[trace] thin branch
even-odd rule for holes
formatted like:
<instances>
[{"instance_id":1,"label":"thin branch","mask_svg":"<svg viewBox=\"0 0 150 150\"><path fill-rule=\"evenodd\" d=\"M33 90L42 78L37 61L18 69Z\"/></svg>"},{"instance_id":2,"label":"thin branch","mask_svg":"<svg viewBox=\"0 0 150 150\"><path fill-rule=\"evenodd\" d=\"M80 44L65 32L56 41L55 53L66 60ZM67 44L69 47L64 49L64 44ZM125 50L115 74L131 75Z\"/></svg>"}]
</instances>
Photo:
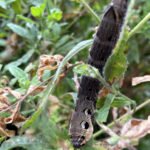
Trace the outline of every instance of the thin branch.
<instances>
[{"instance_id":1,"label":"thin branch","mask_svg":"<svg viewBox=\"0 0 150 150\"><path fill-rule=\"evenodd\" d=\"M103 124L98 122L97 120L97 124L108 134L112 137L115 137L122 138L110 129L110 128Z\"/></svg>"},{"instance_id":2,"label":"thin branch","mask_svg":"<svg viewBox=\"0 0 150 150\"><path fill-rule=\"evenodd\" d=\"M87 9L90 13L97 21L99 23L100 22L100 18L99 17L93 10L86 2L85 0L81 0L82 4L86 7L84 8L88 8Z\"/></svg>"},{"instance_id":3,"label":"thin branch","mask_svg":"<svg viewBox=\"0 0 150 150\"><path fill-rule=\"evenodd\" d=\"M150 18L150 13L148 13L136 26L132 29L128 35L128 38L126 39L129 39L142 28L145 24Z\"/></svg>"}]
</instances>

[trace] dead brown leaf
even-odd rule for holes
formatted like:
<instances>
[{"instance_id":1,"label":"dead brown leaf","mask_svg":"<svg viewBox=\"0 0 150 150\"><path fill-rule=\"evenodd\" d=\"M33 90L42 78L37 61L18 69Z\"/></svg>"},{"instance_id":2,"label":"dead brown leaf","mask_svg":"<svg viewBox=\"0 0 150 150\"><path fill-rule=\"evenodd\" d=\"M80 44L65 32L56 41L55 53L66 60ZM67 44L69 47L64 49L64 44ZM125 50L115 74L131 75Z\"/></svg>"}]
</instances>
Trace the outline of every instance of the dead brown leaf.
<instances>
[{"instance_id":1,"label":"dead brown leaf","mask_svg":"<svg viewBox=\"0 0 150 150\"><path fill-rule=\"evenodd\" d=\"M126 148L135 150L134 146L138 144L139 140L148 134L150 134L150 115L147 120L137 119L132 119L123 125L123 126L120 132L121 132L120 135L122 137L120 141L114 146L112 150L114 150L114 148L122 149Z\"/></svg>"},{"instance_id":2,"label":"dead brown leaf","mask_svg":"<svg viewBox=\"0 0 150 150\"><path fill-rule=\"evenodd\" d=\"M10 88L6 87L7 88L0 89L0 111L2 111L8 108L11 108L6 111L9 112L10 116L8 117L0 117L0 135L8 137L10 137L14 136L16 132L15 130L11 130L7 129L7 125L10 124L15 125L15 123L22 122L26 120L26 119L22 114L21 116L20 109L20 105L19 101L15 107L12 107L10 102L9 101L8 96L11 95L15 97L15 98L19 100L19 99L23 97L22 96L20 93L15 91Z\"/></svg>"},{"instance_id":3,"label":"dead brown leaf","mask_svg":"<svg viewBox=\"0 0 150 150\"><path fill-rule=\"evenodd\" d=\"M132 86L135 86L142 83L146 82L150 82L150 75L144 75L146 76L137 77L133 78L132 81Z\"/></svg>"},{"instance_id":4,"label":"dead brown leaf","mask_svg":"<svg viewBox=\"0 0 150 150\"><path fill-rule=\"evenodd\" d=\"M11 137L15 135L15 131L11 130L13 131L11 131L7 129L6 128L6 124L4 122L3 118L0 118L0 135L2 136Z\"/></svg>"},{"instance_id":5,"label":"dead brown leaf","mask_svg":"<svg viewBox=\"0 0 150 150\"><path fill-rule=\"evenodd\" d=\"M60 63L63 59L63 56L61 55L41 55L40 57L40 61L37 73L39 79L40 81L45 70L56 70L58 67Z\"/></svg>"},{"instance_id":6,"label":"dead brown leaf","mask_svg":"<svg viewBox=\"0 0 150 150\"><path fill-rule=\"evenodd\" d=\"M107 88L103 87L100 91L98 95L99 98L106 97L111 91Z\"/></svg>"},{"instance_id":7,"label":"dead brown leaf","mask_svg":"<svg viewBox=\"0 0 150 150\"><path fill-rule=\"evenodd\" d=\"M1 55L0 60L0 62L7 61L11 59L12 59L12 55L16 54L16 53L20 46L19 47L18 40L18 35L14 33L11 35L10 35L6 42L6 47L3 53L3 55Z\"/></svg>"},{"instance_id":8,"label":"dead brown leaf","mask_svg":"<svg viewBox=\"0 0 150 150\"><path fill-rule=\"evenodd\" d=\"M133 119L126 123L123 127L121 133L121 135L128 138L132 138L132 139L134 138L139 139L150 133L150 115L147 120Z\"/></svg>"},{"instance_id":9,"label":"dead brown leaf","mask_svg":"<svg viewBox=\"0 0 150 150\"><path fill-rule=\"evenodd\" d=\"M26 94L35 95L43 91L46 87L47 86L33 86L31 85L28 90L27 92L28 93Z\"/></svg>"}]
</instances>

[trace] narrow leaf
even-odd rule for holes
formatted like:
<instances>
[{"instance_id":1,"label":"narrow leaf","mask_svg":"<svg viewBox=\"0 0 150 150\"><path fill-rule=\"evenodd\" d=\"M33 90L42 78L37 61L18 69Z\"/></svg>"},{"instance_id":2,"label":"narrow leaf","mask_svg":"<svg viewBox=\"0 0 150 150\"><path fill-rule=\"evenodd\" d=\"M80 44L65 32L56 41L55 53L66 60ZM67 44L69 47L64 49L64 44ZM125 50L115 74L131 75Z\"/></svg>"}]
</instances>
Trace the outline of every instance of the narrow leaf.
<instances>
[{"instance_id":1,"label":"narrow leaf","mask_svg":"<svg viewBox=\"0 0 150 150\"><path fill-rule=\"evenodd\" d=\"M18 67L13 65L9 65L8 68L9 72L16 78L17 78L18 82L19 80L20 86L21 86L25 88L27 88L28 87L30 82L28 76L28 74Z\"/></svg>"},{"instance_id":2,"label":"narrow leaf","mask_svg":"<svg viewBox=\"0 0 150 150\"><path fill-rule=\"evenodd\" d=\"M75 67L74 67L73 71L78 74L83 75L91 76L92 77L96 78L97 76L97 74L99 74L98 70L95 68L87 64L81 64L79 65Z\"/></svg>"},{"instance_id":3,"label":"narrow leaf","mask_svg":"<svg viewBox=\"0 0 150 150\"><path fill-rule=\"evenodd\" d=\"M118 108L131 105L132 103L132 101L130 101L122 97L116 97L112 103L111 106L114 107L118 107Z\"/></svg>"},{"instance_id":4,"label":"narrow leaf","mask_svg":"<svg viewBox=\"0 0 150 150\"><path fill-rule=\"evenodd\" d=\"M109 94L108 94L106 98L105 102L103 106L98 112L97 120L101 122L106 122L107 120L107 119L111 105L111 104L113 101L115 97L115 95Z\"/></svg>"},{"instance_id":5,"label":"narrow leaf","mask_svg":"<svg viewBox=\"0 0 150 150\"><path fill-rule=\"evenodd\" d=\"M31 40L32 38L33 40L33 37L28 30L18 25L12 23L8 23L7 26L14 32L19 35L23 37Z\"/></svg>"}]
</instances>

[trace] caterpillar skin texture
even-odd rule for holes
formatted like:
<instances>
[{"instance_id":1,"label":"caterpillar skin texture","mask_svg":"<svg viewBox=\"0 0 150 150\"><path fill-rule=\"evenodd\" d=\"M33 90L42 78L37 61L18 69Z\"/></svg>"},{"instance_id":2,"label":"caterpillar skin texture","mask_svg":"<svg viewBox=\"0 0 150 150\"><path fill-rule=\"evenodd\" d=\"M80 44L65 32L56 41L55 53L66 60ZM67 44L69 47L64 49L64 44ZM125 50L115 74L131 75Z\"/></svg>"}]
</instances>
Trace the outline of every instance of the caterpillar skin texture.
<instances>
[{"instance_id":1,"label":"caterpillar skin texture","mask_svg":"<svg viewBox=\"0 0 150 150\"><path fill-rule=\"evenodd\" d=\"M113 3L109 6L104 15L102 19L101 25L99 27L94 39L94 41L90 51L90 55L88 61L89 64L97 68L101 74L102 74L104 66L108 58L111 54L116 44L119 37L124 20L126 14L128 1L126 0L113 0Z\"/></svg>"},{"instance_id":2,"label":"caterpillar skin texture","mask_svg":"<svg viewBox=\"0 0 150 150\"><path fill-rule=\"evenodd\" d=\"M69 133L71 137L72 143L76 149L77 148L78 148L85 144L91 137L93 133L93 128L92 119L94 116L94 112L96 103L97 95L99 91L100 86L100 82L96 79L90 77L84 76L82 76L82 77L78 94L78 99L76 105L75 110L70 121Z\"/></svg>"},{"instance_id":3,"label":"caterpillar skin texture","mask_svg":"<svg viewBox=\"0 0 150 150\"><path fill-rule=\"evenodd\" d=\"M97 68L101 74L102 74L104 66L108 58L111 54L116 44L119 37L124 20L126 13L128 4L128 0L112 0L112 2L105 12L100 25L95 36L93 44L91 48L90 53L88 60L88 63L93 66ZM86 76L82 76L80 86L78 93L76 106L71 118L70 122L69 133L70 134L72 143L75 148L78 148L84 145L91 137L93 133L93 124L92 120L94 119L94 112L96 104L98 93L101 87L102 87L100 83L97 79L90 77Z\"/></svg>"}]
</instances>

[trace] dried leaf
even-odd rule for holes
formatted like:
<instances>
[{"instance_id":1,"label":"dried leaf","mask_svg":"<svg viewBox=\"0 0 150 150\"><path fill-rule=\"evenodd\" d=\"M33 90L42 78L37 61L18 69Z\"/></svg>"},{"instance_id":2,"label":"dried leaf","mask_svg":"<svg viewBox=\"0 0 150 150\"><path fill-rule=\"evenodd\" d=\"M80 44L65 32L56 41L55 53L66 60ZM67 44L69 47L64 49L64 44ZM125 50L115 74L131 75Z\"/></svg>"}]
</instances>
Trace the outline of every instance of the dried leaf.
<instances>
[{"instance_id":1,"label":"dried leaf","mask_svg":"<svg viewBox=\"0 0 150 150\"><path fill-rule=\"evenodd\" d=\"M132 86L135 86L142 83L146 82L150 82L150 75L146 75L141 77L136 77L132 79Z\"/></svg>"},{"instance_id":2,"label":"dried leaf","mask_svg":"<svg viewBox=\"0 0 150 150\"><path fill-rule=\"evenodd\" d=\"M49 71L54 70L55 70L59 67L58 66L63 59L63 56L61 55L53 55L55 56L49 55L41 55L40 57L40 61L38 71L37 72L39 80L41 80L43 74L45 70L51 70Z\"/></svg>"},{"instance_id":3,"label":"dried leaf","mask_svg":"<svg viewBox=\"0 0 150 150\"><path fill-rule=\"evenodd\" d=\"M20 99L22 96L19 92L15 91L8 87L7 87L3 89L5 90L5 92L12 95L13 96L17 99Z\"/></svg>"},{"instance_id":4,"label":"dried leaf","mask_svg":"<svg viewBox=\"0 0 150 150\"><path fill-rule=\"evenodd\" d=\"M7 129L6 128L6 124L4 122L3 118L0 118L0 135L2 136L11 137L15 135L15 131L11 130L11 131Z\"/></svg>"},{"instance_id":5,"label":"dried leaf","mask_svg":"<svg viewBox=\"0 0 150 150\"><path fill-rule=\"evenodd\" d=\"M132 139L134 138L139 139L143 137L148 134L150 134L150 117L149 115L148 120L133 119L126 123L123 127L121 133L121 135L128 138L132 138Z\"/></svg>"},{"instance_id":6,"label":"dried leaf","mask_svg":"<svg viewBox=\"0 0 150 150\"><path fill-rule=\"evenodd\" d=\"M29 95L34 95L38 94L43 91L46 87L47 86L35 86L31 85L28 90L27 93L27 94L32 93Z\"/></svg>"},{"instance_id":7,"label":"dried leaf","mask_svg":"<svg viewBox=\"0 0 150 150\"><path fill-rule=\"evenodd\" d=\"M12 115L11 116L4 119L4 122L7 124L12 123L21 122L26 120L26 118L20 114L19 109L20 111L20 104L18 101L18 104L17 104L15 109L12 111Z\"/></svg>"}]
</instances>

